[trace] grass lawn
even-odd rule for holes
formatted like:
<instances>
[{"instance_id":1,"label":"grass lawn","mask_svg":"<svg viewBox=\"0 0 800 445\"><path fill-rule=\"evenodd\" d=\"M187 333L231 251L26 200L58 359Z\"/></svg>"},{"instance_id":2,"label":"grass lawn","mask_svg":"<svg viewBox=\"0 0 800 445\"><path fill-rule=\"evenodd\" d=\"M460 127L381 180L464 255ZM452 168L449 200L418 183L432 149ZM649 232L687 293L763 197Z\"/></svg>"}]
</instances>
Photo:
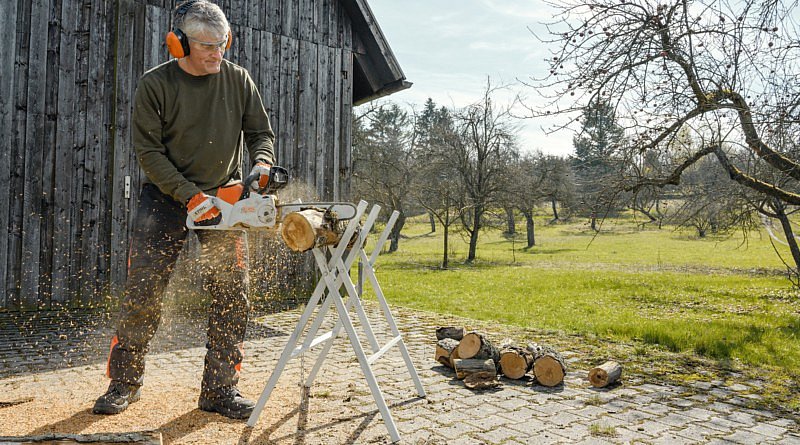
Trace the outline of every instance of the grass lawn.
<instances>
[{"instance_id":1,"label":"grass lawn","mask_svg":"<svg viewBox=\"0 0 800 445\"><path fill-rule=\"evenodd\" d=\"M596 237L583 221L547 226L543 217L536 227L537 245L530 249L525 248L524 225L518 224L516 237L505 237L499 229L482 232L475 263L464 264L468 243L460 236L451 236L451 269L441 270L442 233L429 233L427 220L413 219L408 222L398 252L381 256L378 275L390 304L518 326L528 329L584 335L702 356L725 366L737 368L756 366L767 370L777 379L790 378L788 392L797 391L797 378L800 374L800 295L782 273L785 269L764 232L696 239L691 232L671 228L638 230L634 220L623 218L605 221L601 233ZM800 396L795 393L793 403L800 408Z\"/></svg>"}]
</instances>

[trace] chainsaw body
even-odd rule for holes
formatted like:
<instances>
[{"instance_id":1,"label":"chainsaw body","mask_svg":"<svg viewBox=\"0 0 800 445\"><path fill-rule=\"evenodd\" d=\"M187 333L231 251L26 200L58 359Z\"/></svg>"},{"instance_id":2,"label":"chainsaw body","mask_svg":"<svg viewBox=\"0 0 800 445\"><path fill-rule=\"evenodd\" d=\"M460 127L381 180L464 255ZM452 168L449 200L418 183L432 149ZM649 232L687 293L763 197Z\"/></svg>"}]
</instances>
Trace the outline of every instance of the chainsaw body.
<instances>
[{"instance_id":1,"label":"chainsaw body","mask_svg":"<svg viewBox=\"0 0 800 445\"><path fill-rule=\"evenodd\" d=\"M270 171L268 186L262 189L252 193L248 185L259 177L247 177L244 183L240 182L219 188L216 195L211 198L215 206L220 209L221 219L219 223L214 225L198 225L187 215L186 228L200 230L236 230L259 229L275 229L285 215L308 208L324 209L339 220L350 220L356 215L356 207L350 203L328 202L294 202L280 205L277 196L272 193L284 187L288 182L288 172L282 167L273 166Z\"/></svg>"}]
</instances>

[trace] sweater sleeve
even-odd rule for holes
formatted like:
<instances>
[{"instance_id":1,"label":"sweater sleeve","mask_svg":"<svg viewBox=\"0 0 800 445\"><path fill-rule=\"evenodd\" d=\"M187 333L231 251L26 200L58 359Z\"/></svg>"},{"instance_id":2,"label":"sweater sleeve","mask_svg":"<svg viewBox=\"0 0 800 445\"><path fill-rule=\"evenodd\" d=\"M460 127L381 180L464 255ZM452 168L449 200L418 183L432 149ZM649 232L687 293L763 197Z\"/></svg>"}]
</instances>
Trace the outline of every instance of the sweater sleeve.
<instances>
[{"instance_id":1,"label":"sweater sleeve","mask_svg":"<svg viewBox=\"0 0 800 445\"><path fill-rule=\"evenodd\" d=\"M245 83L245 110L242 123L242 129L244 134L244 138L253 164L258 161L263 161L274 165L274 156L273 147L275 136L270 123L269 118L264 108L261 97L255 84L247 72Z\"/></svg>"},{"instance_id":2,"label":"sweater sleeve","mask_svg":"<svg viewBox=\"0 0 800 445\"><path fill-rule=\"evenodd\" d=\"M167 151L161 139L162 131L162 126L159 102L155 87L143 77L140 81L135 94L133 116L133 144L140 165L147 178L159 188L162 192L171 196L181 203L185 203L193 196L201 191L195 184L187 180L179 171L167 155Z\"/></svg>"}]
</instances>

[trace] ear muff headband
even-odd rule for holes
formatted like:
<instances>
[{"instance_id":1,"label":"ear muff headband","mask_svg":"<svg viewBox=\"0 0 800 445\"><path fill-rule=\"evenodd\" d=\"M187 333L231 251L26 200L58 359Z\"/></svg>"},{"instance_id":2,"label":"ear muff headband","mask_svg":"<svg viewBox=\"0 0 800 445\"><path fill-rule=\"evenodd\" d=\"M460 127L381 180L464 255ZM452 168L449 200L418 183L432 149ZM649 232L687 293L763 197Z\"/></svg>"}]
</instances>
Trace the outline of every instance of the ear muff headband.
<instances>
[{"instance_id":1,"label":"ear muff headband","mask_svg":"<svg viewBox=\"0 0 800 445\"><path fill-rule=\"evenodd\" d=\"M180 29L176 27L166 35L166 43L169 53L175 58L182 58L188 56L190 53L190 48L188 36ZM185 15L194 4L203 0L189 0L179 5L176 10L175 15L176 21ZM227 50L231 47L232 41L232 33L229 28L227 43L225 49Z\"/></svg>"}]
</instances>

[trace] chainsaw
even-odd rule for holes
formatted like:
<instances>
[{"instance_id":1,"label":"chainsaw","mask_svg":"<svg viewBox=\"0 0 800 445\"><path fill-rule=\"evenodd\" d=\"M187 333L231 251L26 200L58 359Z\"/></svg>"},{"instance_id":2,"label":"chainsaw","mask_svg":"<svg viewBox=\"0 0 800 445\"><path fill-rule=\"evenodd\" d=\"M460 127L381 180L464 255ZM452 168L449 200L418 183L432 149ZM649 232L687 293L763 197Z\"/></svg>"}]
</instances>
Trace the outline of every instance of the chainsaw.
<instances>
[{"instance_id":1,"label":"chainsaw","mask_svg":"<svg viewBox=\"0 0 800 445\"><path fill-rule=\"evenodd\" d=\"M250 184L259 180L259 173L251 174L242 182L236 182L218 188L216 196L211 197L214 204L221 212L221 220L215 225L198 225L187 215L186 225L189 229L216 230L275 229L287 214L311 208L323 210L337 220L349 220L356 216L356 208L352 203L340 202L302 202L280 203L275 193L287 185L289 181L288 171L284 167L273 166L270 170L268 182L266 186L252 192Z\"/></svg>"}]
</instances>

